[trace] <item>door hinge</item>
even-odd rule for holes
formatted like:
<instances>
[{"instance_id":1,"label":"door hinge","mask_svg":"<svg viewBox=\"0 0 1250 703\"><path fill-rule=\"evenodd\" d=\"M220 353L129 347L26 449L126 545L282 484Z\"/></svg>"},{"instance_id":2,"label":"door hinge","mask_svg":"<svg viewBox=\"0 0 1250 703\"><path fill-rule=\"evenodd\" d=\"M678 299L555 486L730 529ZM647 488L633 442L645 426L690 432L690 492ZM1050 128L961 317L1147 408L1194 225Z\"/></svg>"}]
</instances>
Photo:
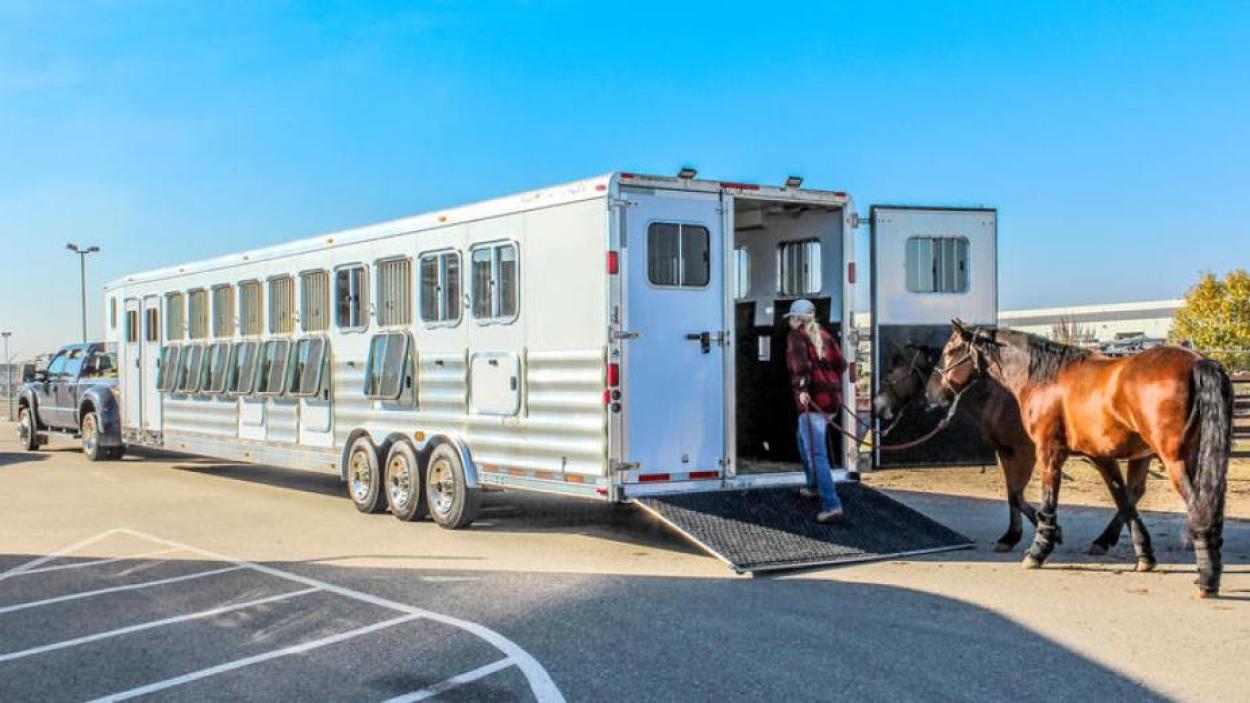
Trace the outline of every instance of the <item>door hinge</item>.
<instances>
[{"instance_id":1,"label":"door hinge","mask_svg":"<svg viewBox=\"0 0 1250 703\"><path fill-rule=\"evenodd\" d=\"M625 208L638 205L637 201L633 201L626 198L610 198L608 200L608 208Z\"/></svg>"},{"instance_id":2,"label":"door hinge","mask_svg":"<svg viewBox=\"0 0 1250 703\"><path fill-rule=\"evenodd\" d=\"M721 457L718 461L718 465L724 468L728 467L731 463L731 459L728 457Z\"/></svg>"},{"instance_id":3,"label":"door hinge","mask_svg":"<svg viewBox=\"0 0 1250 703\"><path fill-rule=\"evenodd\" d=\"M611 460L611 469L614 471L628 471L635 470L640 468L640 463L634 462L624 462L616 460Z\"/></svg>"},{"instance_id":4,"label":"door hinge","mask_svg":"<svg viewBox=\"0 0 1250 703\"><path fill-rule=\"evenodd\" d=\"M640 333L638 332L622 330L615 330L611 332L611 339L615 341L636 339L640 337Z\"/></svg>"}]
</instances>

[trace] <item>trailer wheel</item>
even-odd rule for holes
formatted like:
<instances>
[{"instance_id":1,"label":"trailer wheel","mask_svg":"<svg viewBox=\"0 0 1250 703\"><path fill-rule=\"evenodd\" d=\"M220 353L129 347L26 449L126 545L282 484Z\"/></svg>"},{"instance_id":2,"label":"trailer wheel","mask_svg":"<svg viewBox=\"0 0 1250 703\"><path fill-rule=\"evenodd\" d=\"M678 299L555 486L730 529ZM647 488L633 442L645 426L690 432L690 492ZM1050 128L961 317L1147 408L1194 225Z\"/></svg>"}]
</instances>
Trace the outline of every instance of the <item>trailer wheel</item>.
<instances>
[{"instance_id":1,"label":"trailer wheel","mask_svg":"<svg viewBox=\"0 0 1250 703\"><path fill-rule=\"evenodd\" d=\"M34 417L29 408L23 407L19 411L17 436L19 444L26 451L37 451L40 445L36 427L34 421Z\"/></svg>"},{"instance_id":2,"label":"trailer wheel","mask_svg":"<svg viewBox=\"0 0 1250 703\"><path fill-rule=\"evenodd\" d=\"M83 453L88 460L93 462L111 458L111 453L108 449L101 446L101 441L98 417L95 412L88 412L83 417L80 430Z\"/></svg>"},{"instance_id":3,"label":"trailer wheel","mask_svg":"<svg viewBox=\"0 0 1250 703\"><path fill-rule=\"evenodd\" d=\"M430 515L440 526L449 529L459 529L469 526L476 517L479 508L480 492L469 487L459 454L451 445L443 444L434 448L427 461L426 478L426 492Z\"/></svg>"},{"instance_id":4,"label":"trailer wheel","mask_svg":"<svg viewBox=\"0 0 1250 703\"><path fill-rule=\"evenodd\" d=\"M393 517L403 521L419 520L426 511L426 500L422 485L420 467L415 451L407 441L399 440L392 445L387 455L384 474L384 482L387 503Z\"/></svg>"},{"instance_id":5,"label":"trailer wheel","mask_svg":"<svg viewBox=\"0 0 1250 703\"><path fill-rule=\"evenodd\" d=\"M354 441L348 454L346 478L349 497L358 510L365 513L378 513L385 509L384 493L376 449L367 436L361 436Z\"/></svg>"}]
</instances>

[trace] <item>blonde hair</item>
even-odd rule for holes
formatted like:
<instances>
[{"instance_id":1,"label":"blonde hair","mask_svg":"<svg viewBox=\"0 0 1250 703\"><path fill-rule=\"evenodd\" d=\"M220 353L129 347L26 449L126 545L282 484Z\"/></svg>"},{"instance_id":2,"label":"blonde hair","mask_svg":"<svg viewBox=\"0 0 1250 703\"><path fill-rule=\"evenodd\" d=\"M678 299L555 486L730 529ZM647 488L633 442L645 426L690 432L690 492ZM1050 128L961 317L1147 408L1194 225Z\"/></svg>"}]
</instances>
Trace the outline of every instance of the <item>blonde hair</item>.
<instances>
[{"instance_id":1,"label":"blonde hair","mask_svg":"<svg viewBox=\"0 0 1250 703\"><path fill-rule=\"evenodd\" d=\"M803 328L816 350L817 354L817 359L824 360L824 341L822 332L822 328L817 320L815 315L803 318Z\"/></svg>"}]
</instances>

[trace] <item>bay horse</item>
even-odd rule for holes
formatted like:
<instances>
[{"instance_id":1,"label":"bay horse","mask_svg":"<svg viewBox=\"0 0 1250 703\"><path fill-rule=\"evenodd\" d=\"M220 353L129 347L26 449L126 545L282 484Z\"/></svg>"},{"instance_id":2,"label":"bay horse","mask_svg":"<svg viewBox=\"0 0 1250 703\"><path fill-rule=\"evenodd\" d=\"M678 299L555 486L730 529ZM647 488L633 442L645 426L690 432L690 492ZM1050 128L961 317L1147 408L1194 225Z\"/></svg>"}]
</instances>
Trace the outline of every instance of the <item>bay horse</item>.
<instances>
[{"instance_id":1,"label":"bay horse","mask_svg":"<svg viewBox=\"0 0 1250 703\"><path fill-rule=\"evenodd\" d=\"M987 377L966 391L959 406L981 427L983 438L993 447L1006 484L1009 523L1006 532L995 541L996 552L1010 552L1022 538L1022 517L1037 526L1036 509L1024 498L1024 492L1033 474L1036 461L1035 445L1025 429L1015 397L997 381ZM898 417L914 404L925 400L927 382L941 355L939 349L926 345L910 344L893 355L890 367L882 374L881 390L873 397L873 410L877 416L887 421ZM1128 461L1128 489L1134 505L1144 493L1151 456ZM1118 542L1124 526L1123 518L1117 511L1102 534L1089 547L1090 554L1104 554Z\"/></svg>"},{"instance_id":2,"label":"bay horse","mask_svg":"<svg viewBox=\"0 0 1250 703\"><path fill-rule=\"evenodd\" d=\"M1120 516L1129 524L1139 570L1149 571L1156 563L1149 534L1118 471L1116 460L1158 456L1165 466L1174 489L1186 500L1189 534L1194 544L1199 597L1218 595L1222 568L1221 554L1227 467L1231 448L1232 388L1228 375L1219 364L1180 347L1156 347L1132 356L1114 358L1019 331L967 327L954 319L954 328L926 385L930 404L949 404L951 394L982 378L994 379L1017 398L1025 428L1036 447L1043 488L1036 535L1023 560L1026 568L1040 568L1054 549L1058 535L1057 510L1062 466L1070 455L1084 456L1094 464L1111 490Z\"/></svg>"}]
</instances>

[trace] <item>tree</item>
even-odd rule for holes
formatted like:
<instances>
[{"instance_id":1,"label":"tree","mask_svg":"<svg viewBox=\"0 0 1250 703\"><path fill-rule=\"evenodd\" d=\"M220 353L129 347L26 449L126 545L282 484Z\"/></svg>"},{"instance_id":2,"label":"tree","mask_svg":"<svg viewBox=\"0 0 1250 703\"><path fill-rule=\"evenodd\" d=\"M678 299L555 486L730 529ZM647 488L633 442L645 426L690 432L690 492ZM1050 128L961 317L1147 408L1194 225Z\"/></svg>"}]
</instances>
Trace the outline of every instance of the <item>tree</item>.
<instances>
[{"instance_id":1,"label":"tree","mask_svg":"<svg viewBox=\"0 0 1250 703\"><path fill-rule=\"evenodd\" d=\"M1250 274L1244 269L1237 269L1230 272L1222 279L1209 272L1204 273L1200 281L1187 292L1184 305L1176 312L1169 337L1171 342L1186 342L1224 364L1230 370L1250 370Z\"/></svg>"},{"instance_id":2,"label":"tree","mask_svg":"<svg viewBox=\"0 0 1250 703\"><path fill-rule=\"evenodd\" d=\"M1075 345L1080 345L1090 341L1095 337L1092 331L1082 326L1070 315L1063 315L1051 326L1050 335L1051 339L1064 344Z\"/></svg>"}]
</instances>

